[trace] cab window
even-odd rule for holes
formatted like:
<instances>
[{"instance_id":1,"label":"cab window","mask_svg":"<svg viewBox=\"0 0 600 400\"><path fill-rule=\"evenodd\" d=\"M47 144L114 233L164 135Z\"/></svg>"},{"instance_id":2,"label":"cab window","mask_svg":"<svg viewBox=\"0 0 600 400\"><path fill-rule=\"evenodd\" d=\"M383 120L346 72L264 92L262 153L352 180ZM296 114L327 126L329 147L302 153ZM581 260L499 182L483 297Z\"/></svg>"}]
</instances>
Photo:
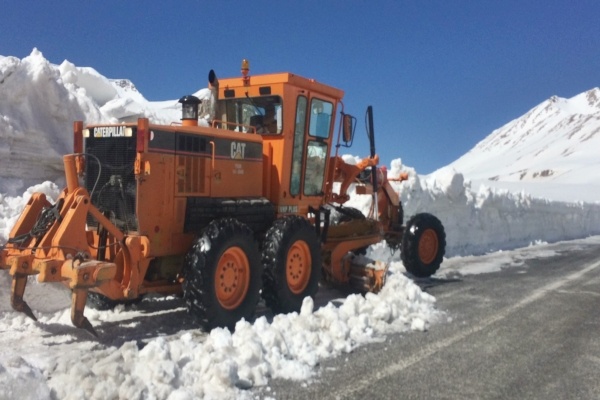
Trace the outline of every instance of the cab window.
<instances>
[{"instance_id":1,"label":"cab window","mask_svg":"<svg viewBox=\"0 0 600 400\"><path fill-rule=\"evenodd\" d=\"M264 134L280 134L282 131L282 120L283 114L281 97L277 96L262 96L258 97L252 97L228 99L219 100L218 107L218 119L227 123L223 125L228 129L240 132L247 132L253 130L249 127L254 127L257 133Z\"/></svg>"},{"instance_id":2,"label":"cab window","mask_svg":"<svg viewBox=\"0 0 600 400\"><path fill-rule=\"evenodd\" d=\"M307 149L306 169L304 183L304 194L308 196L321 195L323 185L327 152L327 144L322 142L312 140L308 142Z\"/></svg>"},{"instance_id":3,"label":"cab window","mask_svg":"<svg viewBox=\"0 0 600 400\"><path fill-rule=\"evenodd\" d=\"M318 138L328 138L329 136L333 110L333 103L315 98L311 99L311 105L310 109L311 111L309 127L309 135Z\"/></svg>"}]
</instances>

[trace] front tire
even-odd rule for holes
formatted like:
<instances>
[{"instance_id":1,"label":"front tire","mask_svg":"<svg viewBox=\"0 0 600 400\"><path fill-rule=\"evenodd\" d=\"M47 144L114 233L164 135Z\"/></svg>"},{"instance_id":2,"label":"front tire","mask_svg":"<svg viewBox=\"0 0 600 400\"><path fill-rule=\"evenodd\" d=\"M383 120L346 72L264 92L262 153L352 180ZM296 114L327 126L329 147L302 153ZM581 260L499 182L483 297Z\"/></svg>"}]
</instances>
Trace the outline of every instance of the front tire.
<instances>
[{"instance_id":1,"label":"front tire","mask_svg":"<svg viewBox=\"0 0 600 400\"><path fill-rule=\"evenodd\" d=\"M439 268L442 262L445 253L446 239L445 232L442 223L433 214L421 213L412 217L407 223L403 234L401 246L401 258L407 271L416 277L428 277L434 274Z\"/></svg>"},{"instance_id":2,"label":"front tire","mask_svg":"<svg viewBox=\"0 0 600 400\"><path fill-rule=\"evenodd\" d=\"M249 321L253 316L260 296L262 269L258 247L251 229L246 225L234 219L229 218L211 222L203 231L188 254L184 270L183 292L189 313L197 317L203 327L208 330L218 327L225 327L233 330L236 322L243 318Z\"/></svg>"},{"instance_id":3,"label":"front tire","mask_svg":"<svg viewBox=\"0 0 600 400\"><path fill-rule=\"evenodd\" d=\"M299 216L288 216L275 221L266 234L263 249L262 258L264 267L262 295L267 305L275 313L299 312L304 298L308 296L313 297L318 290L318 286L321 275L321 260L320 243L314 228L307 220Z\"/></svg>"}]
</instances>

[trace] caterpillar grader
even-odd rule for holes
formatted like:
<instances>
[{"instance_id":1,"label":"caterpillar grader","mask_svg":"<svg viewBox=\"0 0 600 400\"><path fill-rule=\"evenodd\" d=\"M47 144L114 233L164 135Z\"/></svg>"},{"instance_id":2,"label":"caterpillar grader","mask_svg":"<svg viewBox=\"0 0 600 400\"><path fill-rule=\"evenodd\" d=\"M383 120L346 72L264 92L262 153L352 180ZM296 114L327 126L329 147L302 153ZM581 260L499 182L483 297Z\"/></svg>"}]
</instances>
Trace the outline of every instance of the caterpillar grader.
<instances>
[{"instance_id":1,"label":"caterpillar grader","mask_svg":"<svg viewBox=\"0 0 600 400\"><path fill-rule=\"evenodd\" d=\"M360 255L370 245L386 240L389 245L399 249L407 271L418 278L433 275L441 264L445 249L445 231L440 221L428 212L415 215L405 223L399 196L391 186L385 167L379 168L375 150L372 107L367 107L366 126L370 142L370 155L357 163L345 162L338 152L353 143L357 119L343 110L343 91L288 72L250 76L247 60L243 60L241 76L220 80L211 69L208 79L208 97L182 96L182 121L160 126L143 117L128 123L84 125L82 121L74 122L73 153L63 156L66 186L54 203L42 193L33 193L0 252L0 267L12 275L11 302L13 309L36 319L24 298L28 277L36 274L39 282L63 282L72 292L71 318L74 325L96 335L96 331L84 314L86 304L101 308L136 302L148 293L183 296L189 313L196 317L204 328L223 327L233 328L239 319L251 319L261 298L274 313L298 312L305 297L315 295L321 281L349 287L360 292L378 292L385 282L387 267L384 263L362 263ZM369 215L347 205L350 189L373 197Z\"/></svg>"}]
</instances>

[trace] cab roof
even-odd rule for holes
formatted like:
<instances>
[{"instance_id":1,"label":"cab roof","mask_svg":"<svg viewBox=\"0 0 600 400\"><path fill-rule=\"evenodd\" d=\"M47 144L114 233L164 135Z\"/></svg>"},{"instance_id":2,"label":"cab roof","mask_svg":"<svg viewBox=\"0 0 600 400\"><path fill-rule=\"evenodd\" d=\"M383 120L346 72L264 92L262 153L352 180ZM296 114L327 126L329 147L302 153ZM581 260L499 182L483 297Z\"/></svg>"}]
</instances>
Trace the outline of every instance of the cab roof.
<instances>
[{"instance_id":1,"label":"cab roof","mask_svg":"<svg viewBox=\"0 0 600 400\"><path fill-rule=\"evenodd\" d=\"M231 89L247 87L265 86L275 84L289 84L300 88L319 93L341 100L344 95L344 91L316 81L317 80L305 78L288 72L247 76L249 84L245 84L243 77L225 78L219 78L219 89Z\"/></svg>"}]
</instances>

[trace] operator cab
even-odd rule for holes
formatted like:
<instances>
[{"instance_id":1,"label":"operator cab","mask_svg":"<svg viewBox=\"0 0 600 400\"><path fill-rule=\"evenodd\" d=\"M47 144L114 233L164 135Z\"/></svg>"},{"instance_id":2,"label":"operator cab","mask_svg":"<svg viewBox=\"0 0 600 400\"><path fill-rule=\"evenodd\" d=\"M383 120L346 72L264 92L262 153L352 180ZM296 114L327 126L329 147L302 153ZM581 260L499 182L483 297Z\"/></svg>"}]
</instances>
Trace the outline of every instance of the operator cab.
<instances>
[{"instance_id":1,"label":"operator cab","mask_svg":"<svg viewBox=\"0 0 600 400\"><path fill-rule=\"evenodd\" d=\"M263 154L264 164L263 195L277 206L278 214L307 214L310 207L317 208L323 204L326 188L330 155L332 151L336 109L343 96L343 91L303 77L288 73L249 76L248 62L242 66L242 77L223 79L219 81L217 109L214 125L222 129L261 135L263 142Z\"/></svg>"}]
</instances>

